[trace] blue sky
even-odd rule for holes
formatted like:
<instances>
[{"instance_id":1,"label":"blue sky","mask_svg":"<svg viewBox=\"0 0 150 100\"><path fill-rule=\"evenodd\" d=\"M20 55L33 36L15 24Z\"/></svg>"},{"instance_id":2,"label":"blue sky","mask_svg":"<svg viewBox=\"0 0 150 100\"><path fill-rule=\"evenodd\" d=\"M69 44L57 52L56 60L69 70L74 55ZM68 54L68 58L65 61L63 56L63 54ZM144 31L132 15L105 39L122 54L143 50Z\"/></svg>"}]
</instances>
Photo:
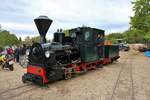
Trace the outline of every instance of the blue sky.
<instances>
[{"instance_id":1,"label":"blue sky","mask_svg":"<svg viewBox=\"0 0 150 100\"><path fill-rule=\"evenodd\" d=\"M47 37L51 39L53 35L53 34L57 29L58 28L66 29L78 27L83 25L97 28L104 29L106 34L114 32L120 32L124 31L129 28L129 24L130 18L133 14L131 2L131 0L0 0L1 1L0 12L0 23L3 29L9 30L11 33L15 33L17 37L21 37L24 38L27 36L37 36L38 32L33 21L33 19L39 16L40 15L46 15L53 20L53 22L48 32Z\"/></svg>"}]
</instances>

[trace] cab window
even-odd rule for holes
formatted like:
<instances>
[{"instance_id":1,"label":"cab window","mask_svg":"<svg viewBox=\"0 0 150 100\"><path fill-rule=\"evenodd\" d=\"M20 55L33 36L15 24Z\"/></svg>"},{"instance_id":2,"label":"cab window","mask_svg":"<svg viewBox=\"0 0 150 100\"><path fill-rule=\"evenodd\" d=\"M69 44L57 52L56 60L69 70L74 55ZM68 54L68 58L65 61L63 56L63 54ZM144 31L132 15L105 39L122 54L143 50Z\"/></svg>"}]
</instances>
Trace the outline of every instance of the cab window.
<instances>
[{"instance_id":1,"label":"cab window","mask_svg":"<svg viewBox=\"0 0 150 100\"><path fill-rule=\"evenodd\" d=\"M76 33L74 31L71 35L71 38L76 38Z\"/></svg>"},{"instance_id":2,"label":"cab window","mask_svg":"<svg viewBox=\"0 0 150 100\"><path fill-rule=\"evenodd\" d=\"M89 41L90 39L90 32L86 31L88 32L85 32L84 39L85 41Z\"/></svg>"}]
</instances>

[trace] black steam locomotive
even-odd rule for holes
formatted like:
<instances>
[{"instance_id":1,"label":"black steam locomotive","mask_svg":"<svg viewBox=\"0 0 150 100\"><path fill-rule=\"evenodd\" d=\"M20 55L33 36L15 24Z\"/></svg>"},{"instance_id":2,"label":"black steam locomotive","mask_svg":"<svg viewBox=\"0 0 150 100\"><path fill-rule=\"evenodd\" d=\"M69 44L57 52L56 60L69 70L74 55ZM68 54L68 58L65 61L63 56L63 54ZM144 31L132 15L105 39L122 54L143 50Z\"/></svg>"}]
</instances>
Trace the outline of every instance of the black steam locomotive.
<instances>
[{"instance_id":1,"label":"black steam locomotive","mask_svg":"<svg viewBox=\"0 0 150 100\"><path fill-rule=\"evenodd\" d=\"M41 43L33 43L33 44L30 49L25 52L28 56L29 63L27 69L27 73L26 73L22 76L22 80L25 84L26 81L30 81L41 85L58 80L64 79L68 79L78 74L84 73L88 71L89 70L95 69L101 67L105 64L111 63L119 58L119 48L117 45L105 46L104 43L105 39L103 38L105 37L104 30L96 29L97 28L84 27L80 27L72 29L68 31L68 34L63 33L62 30L58 30L55 34L54 32L54 37L53 42L50 43L46 42L46 38L45 37L48 30L52 22L53 21L46 16L40 16L34 20L35 23L41 36Z\"/></svg>"}]
</instances>

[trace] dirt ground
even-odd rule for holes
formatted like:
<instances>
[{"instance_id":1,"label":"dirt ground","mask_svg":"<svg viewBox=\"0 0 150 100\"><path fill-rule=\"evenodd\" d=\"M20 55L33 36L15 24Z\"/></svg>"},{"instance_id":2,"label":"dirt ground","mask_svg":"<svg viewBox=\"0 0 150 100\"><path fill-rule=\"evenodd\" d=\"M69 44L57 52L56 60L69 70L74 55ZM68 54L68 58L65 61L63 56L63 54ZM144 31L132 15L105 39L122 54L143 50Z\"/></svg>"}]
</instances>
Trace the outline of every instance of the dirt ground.
<instances>
[{"instance_id":1,"label":"dirt ground","mask_svg":"<svg viewBox=\"0 0 150 100\"><path fill-rule=\"evenodd\" d=\"M129 51L131 52L121 52L120 54L121 58L116 62L110 65L105 66L104 68L91 71L85 74L78 77L67 80L64 80L56 82L52 84L49 84L48 87L44 87L44 88L37 86L33 84L23 84L21 80L21 77L25 71L27 70L21 67L17 64L15 64L15 71L11 72L6 70L0 70L0 100L150 100L150 58L145 57L142 53L135 52Z\"/></svg>"}]
</instances>

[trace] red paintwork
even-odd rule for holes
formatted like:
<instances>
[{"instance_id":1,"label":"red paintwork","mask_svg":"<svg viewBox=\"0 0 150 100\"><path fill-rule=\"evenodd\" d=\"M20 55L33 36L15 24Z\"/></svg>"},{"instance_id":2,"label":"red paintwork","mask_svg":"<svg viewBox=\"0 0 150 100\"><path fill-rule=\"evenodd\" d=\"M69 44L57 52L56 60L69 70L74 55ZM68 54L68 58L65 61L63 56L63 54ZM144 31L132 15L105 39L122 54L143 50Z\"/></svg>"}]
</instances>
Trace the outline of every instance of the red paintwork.
<instances>
[{"instance_id":1,"label":"red paintwork","mask_svg":"<svg viewBox=\"0 0 150 100\"><path fill-rule=\"evenodd\" d=\"M69 68L73 67L73 64L69 64L65 67Z\"/></svg>"},{"instance_id":2,"label":"red paintwork","mask_svg":"<svg viewBox=\"0 0 150 100\"><path fill-rule=\"evenodd\" d=\"M103 61L104 66L106 64L112 63L111 62L111 58L104 58Z\"/></svg>"},{"instance_id":3,"label":"red paintwork","mask_svg":"<svg viewBox=\"0 0 150 100\"><path fill-rule=\"evenodd\" d=\"M48 82L48 80L46 76L46 72L44 67L40 67L36 66L28 65L27 70L28 73L30 73L41 76L43 78L43 82L46 83Z\"/></svg>"},{"instance_id":4,"label":"red paintwork","mask_svg":"<svg viewBox=\"0 0 150 100\"><path fill-rule=\"evenodd\" d=\"M88 62L84 63L86 62L80 64L81 69L87 70L96 69L96 67L99 63L100 65L102 61L96 61L92 62Z\"/></svg>"},{"instance_id":5,"label":"red paintwork","mask_svg":"<svg viewBox=\"0 0 150 100\"><path fill-rule=\"evenodd\" d=\"M76 68L76 72L80 72L81 70L80 71L80 66L79 66L77 67Z\"/></svg>"},{"instance_id":6,"label":"red paintwork","mask_svg":"<svg viewBox=\"0 0 150 100\"><path fill-rule=\"evenodd\" d=\"M105 64L103 65L111 63L111 58L104 58L103 60L91 62L81 62L81 63L77 65L78 64L68 64L64 70L65 74L66 73L69 71L66 69L75 67L75 69L77 73L82 71L86 71L94 69L96 69L96 66L100 64ZM46 71L44 67L41 67L29 65L27 68L27 72L30 73L37 75L40 75L43 79L43 83L47 83L49 81L46 76ZM70 74L71 76L71 73Z\"/></svg>"}]
</instances>

